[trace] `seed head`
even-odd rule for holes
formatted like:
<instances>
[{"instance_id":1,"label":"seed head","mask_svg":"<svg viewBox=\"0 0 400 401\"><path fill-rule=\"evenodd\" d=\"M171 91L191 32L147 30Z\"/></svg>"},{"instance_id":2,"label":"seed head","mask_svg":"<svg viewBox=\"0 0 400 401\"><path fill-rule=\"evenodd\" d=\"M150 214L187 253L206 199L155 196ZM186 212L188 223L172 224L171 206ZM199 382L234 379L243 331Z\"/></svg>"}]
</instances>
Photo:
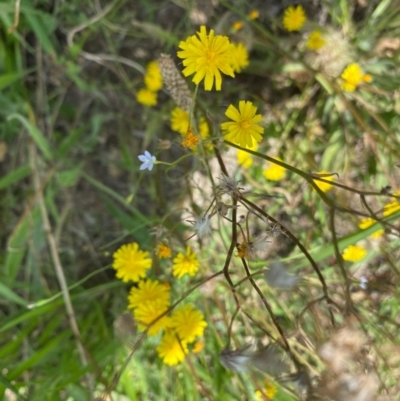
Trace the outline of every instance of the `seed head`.
<instances>
[{"instance_id":1,"label":"seed head","mask_svg":"<svg viewBox=\"0 0 400 401\"><path fill-rule=\"evenodd\" d=\"M166 90L179 107L189 113L192 99L192 95L190 91L186 82L181 74L176 67L174 62L170 56L165 54L161 54L158 60L159 65Z\"/></svg>"}]
</instances>

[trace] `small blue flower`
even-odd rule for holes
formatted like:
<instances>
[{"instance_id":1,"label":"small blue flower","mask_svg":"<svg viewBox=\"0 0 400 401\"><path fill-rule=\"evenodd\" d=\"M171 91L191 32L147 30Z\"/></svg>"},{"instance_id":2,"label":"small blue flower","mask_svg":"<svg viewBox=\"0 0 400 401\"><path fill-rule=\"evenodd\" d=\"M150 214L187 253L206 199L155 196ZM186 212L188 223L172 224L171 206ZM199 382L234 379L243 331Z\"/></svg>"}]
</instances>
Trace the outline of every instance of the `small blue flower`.
<instances>
[{"instance_id":1,"label":"small blue flower","mask_svg":"<svg viewBox=\"0 0 400 401\"><path fill-rule=\"evenodd\" d=\"M153 168L154 163L156 163L156 157L151 155L147 150L144 153L144 155L139 155L138 157L139 159L142 163L140 167L140 170L143 170L148 169L150 172Z\"/></svg>"},{"instance_id":2,"label":"small blue flower","mask_svg":"<svg viewBox=\"0 0 400 401\"><path fill-rule=\"evenodd\" d=\"M368 286L368 280L365 276L361 276L359 280L359 285L363 290L367 290Z\"/></svg>"}]
</instances>

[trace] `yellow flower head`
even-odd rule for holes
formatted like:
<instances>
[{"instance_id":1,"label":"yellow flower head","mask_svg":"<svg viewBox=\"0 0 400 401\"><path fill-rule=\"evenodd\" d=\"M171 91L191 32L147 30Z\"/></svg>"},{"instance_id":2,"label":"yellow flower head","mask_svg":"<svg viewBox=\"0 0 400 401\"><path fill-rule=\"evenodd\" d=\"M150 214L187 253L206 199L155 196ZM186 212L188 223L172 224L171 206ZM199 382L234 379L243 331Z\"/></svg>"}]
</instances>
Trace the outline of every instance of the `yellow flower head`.
<instances>
[{"instance_id":1,"label":"yellow flower head","mask_svg":"<svg viewBox=\"0 0 400 401\"><path fill-rule=\"evenodd\" d=\"M286 173L286 169L274 163L268 162L264 170L263 171L263 175L264 175L266 179L273 181L278 181L284 178L284 177ZM274 158L282 162L282 159L278 157Z\"/></svg>"},{"instance_id":2,"label":"yellow flower head","mask_svg":"<svg viewBox=\"0 0 400 401\"><path fill-rule=\"evenodd\" d=\"M171 248L167 245L164 243L159 243L157 247L156 252L157 255L160 259L165 258L171 258L172 254Z\"/></svg>"},{"instance_id":3,"label":"yellow flower head","mask_svg":"<svg viewBox=\"0 0 400 401\"><path fill-rule=\"evenodd\" d=\"M290 32L295 31L299 31L303 26L306 20L306 15L304 9L301 5L296 6L298 7L291 6L286 9L284 13L283 20L283 28Z\"/></svg>"},{"instance_id":4,"label":"yellow flower head","mask_svg":"<svg viewBox=\"0 0 400 401\"><path fill-rule=\"evenodd\" d=\"M370 82L372 78L370 74L364 74L360 66L356 63L350 63L345 69L341 75L343 81L341 86L343 90L351 92L355 90L362 82Z\"/></svg>"},{"instance_id":5,"label":"yellow flower head","mask_svg":"<svg viewBox=\"0 0 400 401\"><path fill-rule=\"evenodd\" d=\"M207 122L204 117L200 117L199 124L199 133L202 139L204 140L208 138L209 138L210 134L209 130L209 126Z\"/></svg>"},{"instance_id":6,"label":"yellow flower head","mask_svg":"<svg viewBox=\"0 0 400 401\"><path fill-rule=\"evenodd\" d=\"M235 73L240 73L243 69L249 65L248 57L249 57L247 50L245 46L242 42L238 42L240 43L233 43L233 52L232 63L232 67Z\"/></svg>"},{"instance_id":7,"label":"yellow flower head","mask_svg":"<svg viewBox=\"0 0 400 401\"><path fill-rule=\"evenodd\" d=\"M174 332L166 332L163 336L160 345L156 348L160 358L163 359L164 364L172 366L177 365L185 359L185 356L188 352L187 345L184 341L179 342L178 338Z\"/></svg>"},{"instance_id":8,"label":"yellow flower head","mask_svg":"<svg viewBox=\"0 0 400 401\"><path fill-rule=\"evenodd\" d=\"M155 92L159 91L162 87L163 84L161 71L156 61L152 61L147 65L146 69L146 73L144 77L144 82L146 86L150 91Z\"/></svg>"},{"instance_id":9,"label":"yellow flower head","mask_svg":"<svg viewBox=\"0 0 400 401\"><path fill-rule=\"evenodd\" d=\"M371 226L377 222L376 220L369 217L361 220L359 224L359 228L364 230L365 229ZM378 230L370 236L372 237L370 238L378 238L382 236L385 230L381 229L379 230Z\"/></svg>"},{"instance_id":10,"label":"yellow flower head","mask_svg":"<svg viewBox=\"0 0 400 401\"><path fill-rule=\"evenodd\" d=\"M307 49L312 50L318 50L323 47L325 43L325 39L322 36L321 32L317 30L311 33L308 38L307 41L306 45Z\"/></svg>"},{"instance_id":11,"label":"yellow flower head","mask_svg":"<svg viewBox=\"0 0 400 401\"><path fill-rule=\"evenodd\" d=\"M400 204L398 201L394 201L385 205L384 204L383 215L384 216L386 217L400 210Z\"/></svg>"},{"instance_id":12,"label":"yellow flower head","mask_svg":"<svg viewBox=\"0 0 400 401\"><path fill-rule=\"evenodd\" d=\"M344 249L342 256L345 261L356 262L361 260L366 256L367 252L362 246L356 245L351 245Z\"/></svg>"},{"instance_id":13,"label":"yellow flower head","mask_svg":"<svg viewBox=\"0 0 400 401\"><path fill-rule=\"evenodd\" d=\"M249 18L253 20L258 19L259 17L259 11L255 9L253 9L249 14Z\"/></svg>"},{"instance_id":14,"label":"yellow flower head","mask_svg":"<svg viewBox=\"0 0 400 401\"><path fill-rule=\"evenodd\" d=\"M195 149L195 148L199 142L199 138L197 136L192 130L190 127L187 131L185 136L181 143L181 144L184 148L188 148L192 150Z\"/></svg>"},{"instance_id":15,"label":"yellow flower head","mask_svg":"<svg viewBox=\"0 0 400 401\"><path fill-rule=\"evenodd\" d=\"M180 339L189 343L193 342L196 338L203 336L204 330L207 324L204 320L204 316L200 311L195 309L192 305L185 305L175 310L171 317L171 327L176 333Z\"/></svg>"},{"instance_id":16,"label":"yellow flower head","mask_svg":"<svg viewBox=\"0 0 400 401\"><path fill-rule=\"evenodd\" d=\"M170 325L170 317L165 315L157 320L156 319L160 316L166 311L168 307L163 304L165 303L161 300L143 303L134 309L133 313L134 317L138 323L139 329L143 330L151 324L148 330L148 335L154 336L158 334L161 330L168 328Z\"/></svg>"},{"instance_id":17,"label":"yellow flower head","mask_svg":"<svg viewBox=\"0 0 400 401\"><path fill-rule=\"evenodd\" d=\"M251 166L253 162L253 158L251 154L243 150L238 149L237 152L237 158L238 164L243 166L244 168L248 168ZM257 142L254 142L253 146L249 148L250 150L257 151L258 147L258 146Z\"/></svg>"},{"instance_id":18,"label":"yellow flower head","mask_svg":"<svg viewBox=\"0 0 400 401\"><path fill-rule=\"evenodd\" d=\"M203 350L204 346L204 341L203 341L200 340L195 343L193 348L192 351L195 354L199 353Z\"/></svg>"},{"instance_id":19,"label":"yellow flower head","mask_svg":"<svg viewBox=\"0 0 400 401\"><path fill-rule=\"evenodd\" d=\"M129 243L121 246L113 255L114 260L112 266L117 272L115 276L125 282L131 281L138 282L142 278L146 276L146 270L150 268L152 264L152 259L148 257L149 252L139 250L139 247L137 243Z\"/></svg>"},{"instance_id":20,"label":"yellow flower head","mask_svg":"<svg viewBox=\"0 0 400 401\"><path fill-rule=\"evenodd\" d=\"M136 100L140 103L144 105L149 107L154 106L157 104L157 93L153 92L148 89L143 88L139 90L138 91L136 95Z\"/></svg>"},{"instance_id":21,"label":"yellow flower head","mask_svg":"<svg viewBox=\"0 0 400 401\"><path fill-rule=\"evenodd\" d=\"M263 119L260 113L256 115L257 109L250 101L243 101L245 100L239 102L239 110L232 105L227 108L225 115L233 121L222 123L221 126L222 130L227 131L224 135L225 139L237 144L242 147L249 148L253 146L254 142L259 143L262 139L261 135L264 131L264 128L257 124Z\"/></svg>"},{"instance_id":22,"label":"yellow flower head","mask_svg":"<svg viewBox=\"0 0 400 401\"><path fill-rule=\"evenodd\" d=\"M268 381L265 382L265 387L262 391L257 390L255 394L256 394L257 400L264 400L263 393L269 400L273 400L274 397L278 390L276 386L272 383Z\"/></svg>"},{"instance_id":23,"label":"yellow flower head","mask_svg":"<svg viewBox=\"0 0 400 401\"><path fill-rule=\"evenodd\" d=\"M243 25L243 22L239 20L237 21L235 21L232 27L235 31L240 31L238 30L242 29Z\"/></svg>"},{"instance_id":24,"label":"yellow flower head","mask_svg":"<svg viewBox=\"0 0 400 401\"><path fill-rule=\"evenodd\" d=\"M191 250L190 246L187 246L186 254L180 253L182 252L178 253L177 257L173 259L173 265L172 267L173 271L173 275L179 278L186 274L192 276L198 271L199 263L197 258L196 253Z\"/></svg>"},{"instance_id":25,"label":"yellow flower head","mask_svg":"<svg viewBox=\"0 0 400 401\"><path fill-rule=\"evenodd\" d=\"M161 307L165 307L166 308L170 306L170 289L166 286L156 280L144 280L139 282L138 287L132 287L128 296L128 308L133 309L138 307L146 303L155 301L159 302Z\"/></svg>"},{"instance_id":26,"label":"yellow flower head","mask_svg":"<svg viewBox=\"0 0 400 401\"><path fill-rule=\"evenodd\" d=\"M228 37L219 35L214 35L214 30L211 29L209 34L207 34L206 27L201 25L198 39L195 35L189 37L186 41L180 41L179 48L183 50L177 52L178 57L183 59L183 64L186 68L182 71L184 76L189 76L195 73L193 81L197 86L204 78L204 86L205 90L212 90L215 81L216 90L221 90L222 80L221 72L234 78L234 73L231 64L232 53L233 49Z\"/></svg>"},{"instance_id":27,"label":"yellow flower head","mask_svg":"<svg viewBox=\"0 0 400 401\"><path fill-rule=\"evenodd\" d=\"M184 135L187 133L189 126L189 114L184 110L178 107L176 107L172 110L171 115L171 119L170 121L172 130Z\"/></svg>"},{"instance_id":28,"label":"yellow flower head","mask_svg":"<svg viewBox=\"0 0 400 401\"><path fill-rule=\"evenodd\" d=\"M332 184L324 182L318 180L314 180L315 183L322 192L326 192L330 190L332 188ZM333 181L333 176L325 176L320 178L329 181ZM323 170L316 173L319 175L322 174L330 174L326 171Z\"/></svg>"}]
</instances>

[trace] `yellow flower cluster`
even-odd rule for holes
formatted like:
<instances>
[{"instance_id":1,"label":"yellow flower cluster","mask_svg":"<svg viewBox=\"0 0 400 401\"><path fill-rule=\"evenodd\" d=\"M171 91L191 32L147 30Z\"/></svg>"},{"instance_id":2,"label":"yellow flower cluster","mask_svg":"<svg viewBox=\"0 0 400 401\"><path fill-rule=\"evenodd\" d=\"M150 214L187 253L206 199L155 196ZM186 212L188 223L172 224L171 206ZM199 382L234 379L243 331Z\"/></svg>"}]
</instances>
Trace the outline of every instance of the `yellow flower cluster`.
<instances>
[{"instance_id":1,"label":"yellow flower cluster","mask_svg":"<svg viewBox=\"0 0 400 401\"><path fill-rule=\"evenodd\" d=\"M136 95L136 100L140 103L144 105L149 107L157 105L157 92L161 89L163 84L162 79L162 75L159 67L157 61L152 61L147 65L146 69L146 73L144 77L144 81L146 88L139 89Z\"/></svg>"},{"instance_id":2,"label":"yellow flower cluster","mask_svg":"<svg viewBox=\"0 0 400 401\"><path fill-rule=\"evenodd\" d=\"M357 245L351 245L344 249L343 253L342 251L342 256L345 261L356 262L360 261L361 260L366 256L367 252L365 248L361 246Z\"/></svg>"},{"instance_id":3,"label":"yellow flower cluster","mask_svg":"<svg viewBox=\"0 0 400 401\"><path fill-rule=\"evenodd\" d=\"M391 202L384 205L383 214L384 218L385 217L389 216L400 210L400 202L396 201Z\"/></svg>"},{"instance_id":4,"label":"yellow flower cluster","mask_svg":"<svg viewBox=\"0 0 400 401\"><path fill-rule=\"evenodd\" d=\"M265 129L258 124L262 119L261 114L256 114L257 108L249 101L239 101L239 110L231 104L226 110L225 115L233 121L221 123L221 129L226 132L224 134L225 139L245 148L252 148L255 143L259 143L262 139L261 135Z\"/></svg>"},{"instance_id":5,"label":"yellow flower cluster","mask_svg":"<svg viewBox=\"0 0 400 401\"><path fill-rule=\"evenodd\" d=\"M237 151L237 158L238 164L244 167L245 168L250 168L253 163L253 158L251 154L243 150L239 149ZM258 147L258 143L256 141L252 147L247 148L254 151L257 151Z\"/></svg>"},{"instance_id":6,"label":"yellow flower cluster","mask_svg":"<svg viewBox=\"0 0 400 401\"><path fill-rule=\"evenodd\" d=\"M185 305L178 308L171 314L167 313L171 303L171 288L168 283L146 278L146 271L151 267L152 261L148 256L149 252L140 250L137 242L121 246L114 254L113 268L117 271L116 276L124 281L133 281L138 283L131 288L128 297L128 307L132 312L139 329L146 330L149 336L155 336L164 331L161 341L157 349L158 354L165 364L173 366L183 361L188 351L188 345L202 337L207 326L202 313L191 305ZM193 276L198 270L199 262L195 253L188 247L185 254L180 253L173 259L172 274L180 278L186 274ZM172 254L171 248L164 243L159 243L156 249L156 254L161 258L170 258ZM199 340L193 347L193 352L198 354L202 349L205 343Z\"/></svg>"},{"instance_id":7,"label":"yellow flower cluster","mask_svg":"<svg viewBox=\"0 0 400 401\"><path fill-rule=\"evenodd\" d=\"M248 52L245 46L242 42L238 42L240 43L233 43L232 46L232 58L231 63L233 70L235 73L239 73L250 64L249 63L248 56L249 58Z\"/></svg>"},{"instance_id":8,"label":"yellow flower cluster","mask_svg":"<svg viewBox=\"0 0 400 401\"><path fill-rule=\"evenodd\" d=\"M140 250L137 243L129 243L121 246L113 255L114 260L112 266L117 272L115 276L125 282L131 281L138 282L142 278L146 276L146 271L152 266L152 259L148 257L149 252Z\"/></svg>"},{"instance_id":9,"label":"yellow flower cluster","mask_svg":"<svg viewBox=\"0 0 400 401\"><path fill-rule=\"evenodd\" d=\"M164 335L159 346L157 348L157 352L165 364L172 366L182 362L188 352L188 344L194 342L198 337L202 337L207 324L202 313L191 305L182 306L172 313L170 323L171 321L170 328Z\"/></svg>"},{"instance_id":10,"label":"yellow flower cluster","mask_svg":"<svg viewBox=\"0 0 400 401\"><path fill-rule=\"evenodd\" d=\"M217 91L221 90L222 84L222 79L221 72L234 78L234 72L231 65L232 46L227 36L215 35L212 28L208 34L205 26L200 26L200 32L197 32L198 38L194 35L179 43L179 48L183 50L177 52L177 56L183 60L184 70L182 71L184 76L189 76L194 74L193 82L197 85L204 79L204 88L208 91L212 90L214 83Z\"/></svg>"},{"instance_id":11,"label":"yellow flower cluster","mask_svg":"<svg viewBox=\"0 0 400 401\"><path fill-rule=\"evenodd\" d=\"M262 390L262 392L258 390L255 392L256 398L256 399L260 401L265 399L264 396L266 396L269 400L273 400L273 399L276 394L278 390L276 386L272 383L268 381L266 381Z\"/></svg>"},{"instance_id":12,"label":"yellow flower cluster","mask_svg":"<svg viewBox=\"0 0 400 401\"><path fill-rule=\"evenodd\" d=\"M170 247L164 243L159 243L157 246L156 253L157 255L160 259L165 258L171 258L172 254L172 251Z\"/></svg>"},{"instance_id":13,"label":"yellow flower cluster","mask_svg":"<svg viewBox=\"0 0 400 401\"><path fill-rule=\"evenodd\" d=\"M322 36L321 32L317 30L312 32L309 36L307 40L306 46L308 50L317 50L321 49L324 45L325 44L325 40Z\"/></svg>"},{"instance_id":14,"label":"yellow flower cluster","mask_svg":"<svg viewBox=\"0 0 400 401\"><path fill-rule=\"evenodd\" d=\"M194 275L198 270L199 262L195 253L191 250L190 246L188 246L185 254L179 252L177 256L173 260L173 265L172 267L173 271L173 275L181 279L186 273L190 276L194 276Z\"/></svg>"},{"instance_id":15,"label":"yellow flower cluster","mask_svg":"<svg viewBox=\"0 0 400 401\"><path fill-rule=\"evenodd\" d=\"M369 83L372 79L372 76L369 74L364 74L360 66L356 63L350 63L345 69L341 75L343 81L341 86L343 90L351 92L355 90L361 83L365 82Z\"/></svg>"},{"instance_id":16,"label":"yellow flower cluster","mask_svg":"<svg viewBox=\"0 0 400 401\"><path fill-rule=\"evenodd\" d=\"M315 183L322 192L326 192L330 190L332 188L332 184L325 182L317 180L314 180ZM321 176L324 180L331 181L333 181L333 177L332 175L330 176ZM329 174L327 171L323 170L322 170L316 173L319 175Z\"/></svg>"},{"instance_id":17,"label":"yellow flower cluster","mask_svg":"<svg viewBox=\"0 0 400 401\"><path fill-rule=\"evenodd\" d=\"M291 6L287 8L284 12L282 23L284 28L289 32L298 31L302 28L305 23L306 19L306 15L304 9L301 5L296 6L298 7Z\"/></svg>"},{"instance_id":18,"label":"yellow flower cluster","mask_svg":"<svg viewBox=\"0 0 400 401\"><path fill-rule=\"evenodd\" d=\"M255 9L254 9L248 14L250 15L248 15L251 20L254 20L259 18L259 11Z\"/></svg>"},{"instance_id":19,"label":"yellow flower cluster","mask_svg":"<svg viewBox=\"0 0 400 401\"><path fill-rule=\"evenodd\" d=\"M378 222L374 219L370 218L365 218L361 220L359 224L359 228L364 230ZM382 236L384 232L384 230L382 229L380 229L376 231L371 235L371 238L378 238Z\"/></svg>"},{"instance_id":20,"label":"yellow flower cluster","mask_svg":"<svg viewBox=\"0 0 400 401\"><path fill-rule=\"evenodd\" d=\"M286 169L285 168L274 163L268 162L266 166L263 171L263 175L264 175L266 179L273 181L278 181L284 178L284 177L286 173ZM280 161L284 161L280 158L275 156L275 160L276 159Z\"/></svg>"},{"instance_id":21,"label":"yellow flower cluster","mask_svg":"<svg viewBox=\"0 0 400 401\"><path fill-rule=\"evenodd\" d=\"M179 47L181 50L177 52L177 56L183 60L184 68L182 72L185 77L195 74L192 81L197 85L204 79L204 88L208 91L212 90L215 82L216 91L220 91L222 86L222 77L221 73L233 77L235 72L239 72L248 65L248 53L246 48L243 43L232 44L227 36L217 35L216 36L212 28L208 34L205 26L200 26L200 32L197 32L198 37L194 35L179 43ZM234 30L239 30L243 25L242 21L237 21L234 26Z\"/></svg>"},{"instance_id":22,"label":"yellow flower cluster","mask_svg":"<svg viewBox=\"0 0 400 401\"><path fill-rule=\"evenodd\" d=\"M195 135L190 127L190 123L189 114L184 110L176 106L171 112L171 116L170 123L171 129L179 133L184 136L184 137L181 143L183 147L189 148L193 150L199 142L199 138ZM210 135L209 131L209 127L207 122L204 117L200 117L199 121L198 130L201 137L203 141L208 139ZM206 148L212 148L212 145L208 144L207 143Z\"/></svg>"},{"instance_id":23,"label":"yellow flower cluster","mask_svg":"<svg viewBox=\"0 0 400 401\"><path fill-rule=\"evenodd\" d=\"M234 31L238 31L242 29L243 27L243 22L239 20L233 23L232 27Z\"/></svg>"}]
</instances>

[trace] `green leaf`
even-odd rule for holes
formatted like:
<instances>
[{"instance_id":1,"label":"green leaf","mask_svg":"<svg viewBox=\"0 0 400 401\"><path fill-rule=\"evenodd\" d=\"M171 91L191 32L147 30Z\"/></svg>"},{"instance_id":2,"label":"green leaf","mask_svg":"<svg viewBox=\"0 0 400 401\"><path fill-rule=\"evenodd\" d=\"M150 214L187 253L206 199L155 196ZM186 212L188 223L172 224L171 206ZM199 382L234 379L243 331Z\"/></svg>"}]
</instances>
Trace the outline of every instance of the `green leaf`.
<instances>
[{"instance_id":1,"label":"green leaf","mask_svg":"<svg viewBox=\"0 0 400 401\"><path fill-rule=\"evenodd\" d=\"M49 54L53 56L56 54L52 43L50 37L51 29L50 31L49 27L51 20L50 16L46 15L46 25L43 19L42 15L37 15L29 11L29 9L25 10L24 15L30 26L32 30L35 34L44 50Z\"/></svg>"},{"instance_id":2,"label":"green leaf","mask_svg":"<svg viewBox=\"0 0 400 401\"><path fill-rule=\"evenodd\" d=\"M2 178L0 180L0 190L5 188L11 185L16 182L17 182L26 177L30 174L30 168L28 165L24 165L11 172Z\"/></svg>"},{"instance_id":3,"label":"green leaf","mask_svg":"<svg viewBox=\"0 0 400 401\"><path fill-rule=\"evenodd\" d=\"M19 120L22 124L26 128L33 139L47 160L52 160L53 156L52 153L51 148L47 140L43 135L38 128L31 124L26 118L19 114L14 113L8 117L8 121L15 119Z\"/></svg>"},{"instance_id":4,"label":"green leaf","mask_svg":"<svg viewBox=\"0 0 400 401\"><path fill-rule=\"evenodd\" d=\"M8 299L9 300L25 307L27 306L27 302L4 284L0 282L0 298L3 297Z\"/></svg>"},{"instance_id":5,"label":"green leaf","mask_svg":"<svg viewBox=\"0 0 400 401\"><path fill-rule=\"evenodd\" d=\"M26 215L18 224L9 238L8 242L7 251L5 257L5 274L11 279L15 278L21 265L23 259L26 251L26 247L28 239L29 234L31 231L32 223L37 224L40 220L40 216L39 209L36 207L31 215Z\"/></svg>"},{"instance_id":6,"label":"green leaf","mask_svg":"<svg viewBox=\"0 0 400 401\"><path fill-rule=\"evenodd\" d=\"M71 169L65 170L59 173L58 174L58 178L62 186L66 187L73 186L75 185L79 178L81 173L81 171L80 167L76 167Z\"/></svg>"},{"instance_id":7,"label":"green leaf","mask_svg":"<svg viewBox=\"0 0 400 401\"><path fill-rule=\"evenodd\" d=\"M76 129L69 133L69 135L64 139L62 141L57 150L57 157L61 159L70 151L80 138L83 133L87 130L87 126L84 126Z\"/></svg>"},{"instance_id":8,"label":"green leaf","mask_svg":"<svg viewBox=\"0 0 400 401\"><path fill-rule=\"evenodd\" d=\"M92 177L88 175L83 172L82 177L84 178L100 191L106 193L119 202L133 214L137 219L137 223L143 223L152 225L151 220L145 216L139 211L135 208L127 204L124 198L120 196L120 195L110 188L106 186Z\"/></svg>"},{"instance_id":9,"label":"green leaf","mask_svg":"<svg viewBox=\"0 0 400 401\"><path fill-rule=\"evenodd\" d=\"M52 353L59 349L59 344L64 340L71 335L70 330L65 330L60 334L49 342L30 357L24 360L15 368L9 372L8 377L11 381L19 376L24 372L39 364Z\"/></svg>"},{"instance_id":10,"label":"green leaf","mask_svg":"<svg viewBox=\"0 0 400 401\"><path fill-rule=\"evenodd\" d=\"M25 71L17 73L11 73L5 74L0 76L0 90L2 90L16 82L20 81L23 77L33 71L33 69L30 69Z\"/></svg>"}]
</instances>

